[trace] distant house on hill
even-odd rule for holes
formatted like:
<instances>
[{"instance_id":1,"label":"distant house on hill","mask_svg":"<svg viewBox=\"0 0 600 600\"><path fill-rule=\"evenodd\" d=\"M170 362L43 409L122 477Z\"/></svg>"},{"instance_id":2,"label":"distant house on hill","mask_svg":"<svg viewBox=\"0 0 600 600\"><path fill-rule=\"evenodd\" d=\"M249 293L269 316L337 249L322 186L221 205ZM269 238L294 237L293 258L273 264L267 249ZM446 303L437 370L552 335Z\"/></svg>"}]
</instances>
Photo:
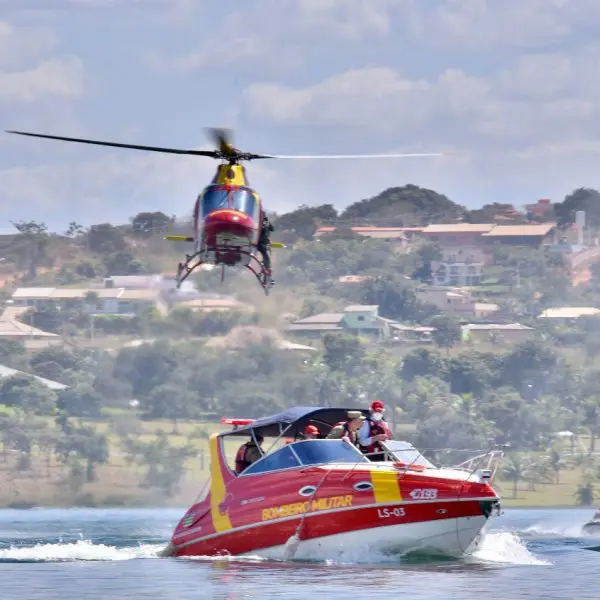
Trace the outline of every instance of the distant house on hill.
<instances>
[{"instance_id":1,"label":"distant house on hill","mask_svg":"<svg viewBox=\"0 0 600 600\"><path fill-rule=\"evenodd\" d=\"M18 317L26 311L27 307L21 307L7 306L0 316L0 339L5 339L17 341L23 343L28 350L37 350L42 349L51 345L62 344L63 340L59 335L36 328L29 324L21 322Z\"/></svg>"},{"instance_id":2,"label":"distant house on hill","mask_svg":"<svg viewBox=\"0 0 600 600\"><path fill-rule=\"evenodd\" d=\"M394 247L406 249L419 233L421 232L422 228L416 227L400 227L355 226L348 228L351 233L361 237L385 240L391 242ZM315 239L324 239L338 230L336 226L326 226L318 228L314 234Z\"/></svg>"},{"instance_id":3,"label":"distant house on hill","mask_svg":"<svg viewBox=\"0 0 600 600\"><path fill-rule=\"evenodd\" d=\"M487 303L477 302L470 291L460 287L430 286L421 289L417 291L417 295L420 300L434 305L444 312L465 318L473 317L478 318L488 318L500 310L499 305L492 303Z\"/></svg>"},{"instance_id":4,"label":"distant house on hill","mask_svg":"<svg viewBox=\"0 0 600 600\"><path fill-rule=\"evenodd\" d=\"M494 323L490 324L467 324L462 326L463 341L468 341L498 343L504 342L517 344L525 341L530 338L534 332L534 328L518 323L503 324Z\"/></svg>"},{"instance_id":5,"label":"distant house on hill","mask_svg":"<svg viewBox=\"0 0 600 600\"><path fill-rule=\"evenodd\" d=\"M349 305L341 313L322 313L294 321L285 328L286 332L305 337L319 337L328 332L349 332L372 337L379 341L390 338L390 320L378 316L378 305Z\"/></svg>"},{"instance_id":6,"label":"distant house on hill","mask_svg":"<svg viewBox=\"0 0 600 600\"><path fill-rule=\"evenodd\" d=\"M485 243L535 247L540 248L543 244L554 242L553 234L556 227L556 223L543 223L545 224L513 225L498 225L494 227L489 231L482 234Z\"/></svg>"},{"instance_id":7,"label":"distant house on hill","mask_svg":"<svg viewBox=\"0 0 600 600\"><path fill-rule=\"evenodd\" d=\"M433 283L437 285L476 285L482 282L485 268L492 262L493 246L497 244L533 247L541 247L553 240L554 224L550 223L538 225L504 225L458 223L454 224L436 224L425 227L422 232L423 238L439 245L442 255L441 260L432 262Z\"/></svg>"},{"instance_id":8,"label":"distant house on hill","mask_svg":"<svg viewBox=\"0 0 600 600\"><path fill-rule=\"evenodd\" d=\"M20 287L13 293L12 298L14 305L18 307L33 307L42 308L48 306L53 306L60 309L70 307L79 304L90 314L120 315L132 315L139 314L149 307L156 307L160 302L160 292L152 289L98 288L64 288Z\"/></svg>"},{"instance_id":9,"label":"distant house on hill","mask_svg":"<svg viewBox=\"0 0 600 600\"><path fill-rule=\"evenodd\" d=\"M560 307L558 308L549 308L543 311L537 318L540 319L552 320L552 322L558 322L567 323L575 320L581 317L600 317L600 309L592 307Z\"/></svg>"}]
</instances>

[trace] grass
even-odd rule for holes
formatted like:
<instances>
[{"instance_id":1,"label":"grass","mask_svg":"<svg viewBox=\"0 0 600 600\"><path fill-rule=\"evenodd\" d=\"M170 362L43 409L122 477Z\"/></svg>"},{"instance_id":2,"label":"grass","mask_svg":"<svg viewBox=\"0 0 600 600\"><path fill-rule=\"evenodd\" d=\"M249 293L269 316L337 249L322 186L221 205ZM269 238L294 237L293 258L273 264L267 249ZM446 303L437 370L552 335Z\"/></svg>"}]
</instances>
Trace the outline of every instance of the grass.
<instances>
[{"instance_id":1,"label":"grass","mask_svg":"<svg viewBox=\"0 0 600 600\"><path fill-rule=\"evenodd\" d=\"M180 491L172 498L166 498L154 489L148 489L143 486L145 467L128 464L118 436L114 431L114 425L108 420L84 421L84 425L90 426L108 436L110 457L108 464L97 466L97 481L85 485L77 492L72 492L69 488L66 468L57 462L55 458L38 452L34 453L31 471L18 472L15 468L18 456L14 453L7 453L3 459L0 455L0 507L18 504L48 506L97 505L152 506L159 505L185 507L195 500L208 479L210 466L209 461L208 434L229 429L215 422L195 421L177 423L176 430L172 421L135 421L135 425L139 428L141 441L153 441L161 431L167 434L171 445L181 447L190 442L198 453L186 462L184 476L180 484ZM559 507L576 505L575 491L585 476L582 467L563 469L560 474L560 483L530 484L526 482L518 482L516 498L513 498L513 483L500 477L494 482L505 507ZM242 438L225 440L225 448L231 465ZM397 428L397 440L408 437L415 433L415 425L402 423Z\"/></svg>"}]
</instances>

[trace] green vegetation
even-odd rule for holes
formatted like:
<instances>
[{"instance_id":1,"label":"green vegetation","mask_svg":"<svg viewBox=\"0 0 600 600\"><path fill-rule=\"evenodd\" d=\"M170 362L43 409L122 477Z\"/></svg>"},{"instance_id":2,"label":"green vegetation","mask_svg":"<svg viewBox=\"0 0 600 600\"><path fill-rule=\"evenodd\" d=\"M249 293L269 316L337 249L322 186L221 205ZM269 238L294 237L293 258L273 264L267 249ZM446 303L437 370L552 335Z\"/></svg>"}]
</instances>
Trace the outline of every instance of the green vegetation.
<instances>
[{"instance_id":1,"label":"green vegetation","mask_svg":"<svg viewBox=\"0 0 600 600\"><path fill-rule=\"evenodd\" d=\"M372 398L384 399L396 435L414 442L438 464L456 464L501 442L511 445L498 481L507 505L564 505L595 502L600 469L595 443L600 431L600 320L590 317L557 326L540 325L536 317L545 308L561 305L600 306L600 270L594 267L591 282L573 288L564 258L535 249L495 247L493 269L479 290L479 301L500 303L502 320L534 326L531 340L507 344L491 336L487 342L462 341L459 321L420 299L420 291L427 286L439 248L415 241L410 252L391 248L389 241L357 237L347 224L409 225L456 220L483 222L507 207L496 204L471 212L430 190L409 186L387 190L373 199L355 203L339 214L330 204L274 217L277 238L290 246L274 256L277 285L268 299L248 274L230 275L221 289L254 306L255 313L196 313L180 307L165 314L151 308L131 317L98 317L93 326L107 344L80 344L91 335L85 299L58 309L50 305L26 312L21 319L40 328L62 334L69 344L28 353L18 342L0 340L0 364L68 385L57 393L30 376L17 375L0 380L1 505L144 504L186 504L196 496L208 474L207 436L218 428L219 416L259 417L293 405L367 405ZM98 224L86 230L73 222L63 235L49 233L43 223L18 223L16 234L2 243L5 300L16 285L90 286L106 276L174 271L180 249L161 240L165 232L187 233L189 225L161 213L143 213L126 225ZM431 341L403 346L333 331L311 341L315 352L283 352L277 344L284 319L336 311L350 304L378 304L380 316L408 324L435 326ZM575 210L585 207L592 222L598 209L595 190L576 190L556 211L563 223L572 221ZM196 273L194 281L200 290L221 290L219 272ZM314 240L315 229L325 224L337 224L335 235ZM152 341L128 348L123 342L135 337ZM363 275L359 283L340 283L344 275Z\"/></svg>"}]
</instances>

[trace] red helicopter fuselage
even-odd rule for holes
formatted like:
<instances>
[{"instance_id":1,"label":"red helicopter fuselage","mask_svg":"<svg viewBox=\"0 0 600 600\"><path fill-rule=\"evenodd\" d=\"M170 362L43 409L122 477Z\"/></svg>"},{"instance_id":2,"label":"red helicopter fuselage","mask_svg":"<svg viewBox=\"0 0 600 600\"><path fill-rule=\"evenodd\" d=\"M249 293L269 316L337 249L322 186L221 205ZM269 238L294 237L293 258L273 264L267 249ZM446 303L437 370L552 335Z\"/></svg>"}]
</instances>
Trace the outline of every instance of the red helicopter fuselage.
<instances>
[{"instance_id":1,"label":"red helicopter fuselage","mask_svg":"<svg viewBox=\"0 0 600 600\"><path fill-rule=\"evenodd\" d=\"M258 243L263 215L260 198L256 192L248 187L243 167L236 165L221 165L218 170L211 184L205 188L198 198L194 210L194 231L198 251L203 251L210 255L210 262L231 266L242 262L242 253L254 251Z\"/></svg>"}]
</instances>

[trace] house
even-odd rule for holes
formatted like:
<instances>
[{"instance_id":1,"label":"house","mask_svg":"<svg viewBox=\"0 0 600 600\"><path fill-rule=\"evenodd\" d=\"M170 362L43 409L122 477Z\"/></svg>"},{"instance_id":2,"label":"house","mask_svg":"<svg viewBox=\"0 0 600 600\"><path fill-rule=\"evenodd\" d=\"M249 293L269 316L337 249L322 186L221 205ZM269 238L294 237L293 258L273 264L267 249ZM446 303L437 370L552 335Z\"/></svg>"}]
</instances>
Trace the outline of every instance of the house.
<instances>
[{"instance_id":1,"label":"house","mask_svg":"<svg viewBox=\"0 0 600 600\"><path fill-rule=\"evenodd\" d=\"M442 255L441 260L437 261L432 261L431 265L434 285L476 285L480 283L483 275L484 268L488 259L487 253L483 249L476 246L466 246L462 247L447 246L441 247Z\"/></svg>"},{"instance_id":2,"label":"house","mask_svg":"<svg viewBox=\"0 0 600 600\"><path fill-rule=\"evenodd\" d=\"M391 336L391 343L399 344L423 344L432 343L432 334L436 329L433 327L407 325L395 322L390 322Z\"/></svg>"},{"instance_id":3,"label":"house","mask_svg":"<svg viewBox=\"0 0 600 600\"><path fill-rule=\"evenodd\" d=\"M548 319L556 323L565 324L572 322L581 317L592 317L600 316L600 309L592 307L562 307L558 308L550 308L543 311L538 317L538 319Z\"/></svg>"},{"instance_id":4,"label":"house","mask_svg":"<svg viewBox=\"0 0 600 600\"><path fill-rule=\"evenodd\" d=\"M481 237L486 243L493 244L507 244L517 246L527 246L536 248L540 248L545 244L551 243L555 240L553 234L556 227L556 223L544 223L546 224L522 225L498 225L486 232L482 233Z\"/></svg>"},{"instance_id":5,"label":"house","mask_svg":"<svg viewBox=\"0 0 600 600\"><path fill-rule=\"evenodd\" d=\"M48 379L33 375L2 365L0 365L0 379L2 379L16 375L23 375L29 377L33 377L41 383L50 389L54 391L59 392L68 388L69 386Z\"/></svg>"},{"instance_id":6,"label":"house","mask_svg":"<svg viewBox=\"0 0 600 600\"><path fill-rule=\"evenodd\" d=\"M323 313L294 321L283 329L287 332L307 337L320 337L325 333L334 331L341 332L345 331L360 335L367 335L381 341L390 337L390 320L379 317L378 312L378 305L349 305L340 313Z\"/></svg>"},{"instance_id":7,"label":"house","mask_svg":"<svg viewBox=\"0 0 600 600\"><path fill-rule=\"evenodd\" d=\"M42 308L52 306L62 309L81 307L89 314L104 315L132 315L139 314L149 308L164 308L159 298L160 294L159 290L145 289L103 288L57 288L23 287L16 289L12 296L14 306Z\"/></svg>"},{"instance_id":8,"label":"house","mask_svg":"<svg viewBox=\"0 0 600 600\"><path fill-rule=\"evenodd\" d=\"M201 298L192 300L188 300L180 302L176 305L176 308L183 308L192 310L194 312L219 312L230 311L251 312L255 312L255 307L241 302L234 298L222 297L217 298Z\"/></svg>"},{"instance_id":9,"label":"house","mask_svg":"<svg viewBox=\"0 0 600 600\"><path fill-rule=\"evenodd\" d=\"M433 283L437 285L475 285L480 283L485 265L490 263L490 255L489 251L482 242L481 236L494 228L494 224L480 224L459 223L455 224L436 224L425 227L422 232L423 238L430 242L438 244L442 253L441 260L432 262Z\"/></svg>"},{"instance_id":10,"label":"house","mask_svg":"<svg viewBox=\"0 0 600 600\"><path fill-rule=\"evenodd\" d=\"M499 343L505 342L517 344L529 339L534 331L534 329L519 323L505 324L467 324L462 326L462 337L463 341Z\"/></svg>"},{"instance_id":11,"label":"house","mask_svg":"<svg viewBox=\"0 0 600 600\"><path fill-rule=\"evenodd\" d=\"M416 227L387 227L355 226L348 228L350 232L361 237L376 239L382 239L391 242L395 248L407 249L416 236L422 231L422 228ZM321 227L317 229L313 236L317 239L322 238L329 234L335 232L337 228L329 226L330 227Z\"/></svg>"},{"instance_id":12,"label":"house","mask_svg":"<svg viewBox=\"0 0 600 600\"><path fill-rule=\"evenodd\" d=\"M20 342L25 346L26 350L39 350L53 345L62 344L63 340L61 336L57 334L41 330L19 320L20 316L27 311L27 307L15 307L9 304L0 316L0 339L14 340ZM9 299L8 303L12 303Z\"/></svg>"},{"instance_id":13,"label":"house","mask_svg":"<svg viewBox=\"0 0 600 600\"><path fill-rule=\"evenodd\" d=\"M498 312L500 308L497 304L477 302L470 291L460 287L451 287L432 286L416 291L420 300L436 306L441 310L464 318L469 317L486 318L493 314Z\"/></svg>"}]
</instances>

